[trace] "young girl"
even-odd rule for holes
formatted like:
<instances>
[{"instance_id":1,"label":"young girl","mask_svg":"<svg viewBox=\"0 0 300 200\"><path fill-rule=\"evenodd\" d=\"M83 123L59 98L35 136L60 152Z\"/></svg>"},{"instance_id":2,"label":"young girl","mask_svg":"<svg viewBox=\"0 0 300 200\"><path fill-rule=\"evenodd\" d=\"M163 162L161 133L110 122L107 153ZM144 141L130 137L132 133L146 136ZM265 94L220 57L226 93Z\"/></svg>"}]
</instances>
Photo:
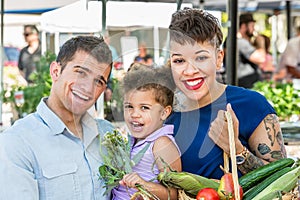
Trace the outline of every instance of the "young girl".
<instances>
[{"instance_id":1,"label":"young girl","mask_svg":"<svg viewBox=\"0 0 300 200\"><path fill-rule=\"evenodd\" d=\"M131 135L131 158L148 144L151 143L140 162L133 167L133 173L125 175L119 186L112 190L113 199L129 199L137 190L134 185L139 184L160 199L168 199L168 194L173 199L177 199L177 189L168 189L156 181L150 181L156 178L159 173L165 170L166 166L162 162L162 158L174 170L181 171L180 151L175 143L173 136L173 125L164 125L164 122L170 114L172 110L174 84L172 81L170 70L166 68L160 68L154 69L143 66L136 68L134 65L129 72L125 76L123 80L124 93L124 118Z\"/></svg>"}]
</instances>

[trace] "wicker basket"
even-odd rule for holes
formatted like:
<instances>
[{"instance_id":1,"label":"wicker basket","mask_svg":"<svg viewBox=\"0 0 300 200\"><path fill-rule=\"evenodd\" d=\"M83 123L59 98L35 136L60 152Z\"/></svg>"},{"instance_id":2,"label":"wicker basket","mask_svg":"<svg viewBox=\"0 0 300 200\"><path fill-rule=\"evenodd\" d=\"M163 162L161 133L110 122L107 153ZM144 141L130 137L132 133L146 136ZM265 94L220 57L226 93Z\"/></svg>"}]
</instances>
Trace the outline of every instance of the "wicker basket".
<instances>
[{"instance_id":1,"label":"wicker basket","mask_svg":"<svg viewBox=\"0 0 300 200\"><path fill-rule=\"evenodd\" d=\"M197 200L193 198L192 198L185 193L184 190L178 190L178 200Z\"/></svg>"}]
</instances>

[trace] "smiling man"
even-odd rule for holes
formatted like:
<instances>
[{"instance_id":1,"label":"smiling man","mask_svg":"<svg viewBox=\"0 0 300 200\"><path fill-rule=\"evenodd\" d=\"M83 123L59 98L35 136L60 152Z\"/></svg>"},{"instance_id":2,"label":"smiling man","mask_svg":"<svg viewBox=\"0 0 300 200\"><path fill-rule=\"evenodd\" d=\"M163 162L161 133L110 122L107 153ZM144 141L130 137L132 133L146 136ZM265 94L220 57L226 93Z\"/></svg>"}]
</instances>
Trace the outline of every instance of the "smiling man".
<instances>
[{"instance_id":1,"label":"smiling man","mask_svg":"<svg viewBox=\"0 0 300 200\"><path fill-rule=\"evenodd\" d=\"M19 120L15 124L0 135L0 199L42 200L47 199L76 199L80 200L93 199L105 199L103 195L104 189L98 174L98 168L102 162L99 152L99 134L103 135L106 131L111 131L113 127L108 121L96 120L88 114L87 110L92 107L100 95L105 90L107 80L111 71L112 58L110 50L102 38L91 36L80 36L69 40L62 46L55 62L50 64L50 72L52 79L52 86L50 96L42 99L35 112Z\"/></svg>"}]
</instances>

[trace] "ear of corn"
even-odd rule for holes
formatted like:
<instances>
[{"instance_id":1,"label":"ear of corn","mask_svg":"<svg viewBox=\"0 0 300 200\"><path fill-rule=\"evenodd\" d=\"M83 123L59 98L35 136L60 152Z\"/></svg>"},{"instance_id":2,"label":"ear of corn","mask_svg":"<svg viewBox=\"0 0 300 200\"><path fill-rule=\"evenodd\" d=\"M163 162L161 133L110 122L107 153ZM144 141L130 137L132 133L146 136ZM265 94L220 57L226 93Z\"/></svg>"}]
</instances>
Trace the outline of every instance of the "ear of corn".
<instances>
[{"instance_id":1,"label":"ear of corn","mask_svg":"<svg viewBox=\"0 0 300 200\"><path fill-rule=\"evenodd\" d=\"M294 188L295 188L297 184L297 180L299 179L300 173L300 166L298 166L291 171L283 175L276 180L267 187L252 199L254 200L258 200L265 199L265 200L272 199L278 194L278 191L284 192L288 192Z\"/></svg>"},{"instance_id":2,"label":"ear of corn","mask_svg":"<svg viewBox=\"0 0 300 200\"><path fill-rule=\"evenodd\" d=\"M161 172L157 177L158 181L159 181L164 185L167 187L172 187L178 189L182 189L189 195L193 197L195 197L199 191L200 189L207 188L212 188L217 189L219 185L219 183L218 183L213 180L194 174L186 172L174 172L170 171L168 172Z\"/></svg>"}]
</instances>

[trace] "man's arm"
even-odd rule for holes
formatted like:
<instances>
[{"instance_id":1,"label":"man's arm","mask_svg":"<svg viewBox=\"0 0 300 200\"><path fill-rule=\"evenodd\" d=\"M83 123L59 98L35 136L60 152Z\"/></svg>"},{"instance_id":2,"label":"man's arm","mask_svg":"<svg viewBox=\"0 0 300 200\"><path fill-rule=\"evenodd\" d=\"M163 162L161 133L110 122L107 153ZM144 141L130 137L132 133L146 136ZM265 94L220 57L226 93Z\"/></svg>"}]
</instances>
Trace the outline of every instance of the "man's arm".
<instances>
[{"instance_id":1,"label":"man's arm","mask_svg":"<svg viewBox=\"0 0 300 200\"><path fill-rule=\"evenodd\" d=\"M256 50L250 55L249 60L253 63L258 65L263 63L267 60L266 59L265 42L263 37L261 36L257 36L255 40L255 44Z\"/></svg>"},{"instance_id":2,"label":"man's arm","mask_svg":"<svg viewBox=\"0 0 300 200\"><path fill-rule=\"evenodd\" d=\"M20 139L11 135L1 135L0 133L0 185L0 199L19 200L19 199L26 200L38 200L39 196L38 187L35 175L32 168L32 165L28 156L30 155L29 152L24 143L22 143Z\"/></svg>"},{"instance_id":3,"label":"man's arm","mask_svg":"<svg viewBox=\"0 0 300 200\"><path fill-rule=\"evenodd\" d=\"M300 71L296 69L298 68L291 66L286 66L288 73L292 75L293 78L300 78Z\"/></svg>"},{"instance_id":4,"label":"man's arm","mask_svg":"<svg viewBox=\"0 0 300 200\"><path fill-rule=\"evenodd\" d=\"M18 60L18 68L21 75L25 78L24 65L23 67L22 57L24 49L23 48L20 52L20 54Z\"/></svg>"}]
</instances>

